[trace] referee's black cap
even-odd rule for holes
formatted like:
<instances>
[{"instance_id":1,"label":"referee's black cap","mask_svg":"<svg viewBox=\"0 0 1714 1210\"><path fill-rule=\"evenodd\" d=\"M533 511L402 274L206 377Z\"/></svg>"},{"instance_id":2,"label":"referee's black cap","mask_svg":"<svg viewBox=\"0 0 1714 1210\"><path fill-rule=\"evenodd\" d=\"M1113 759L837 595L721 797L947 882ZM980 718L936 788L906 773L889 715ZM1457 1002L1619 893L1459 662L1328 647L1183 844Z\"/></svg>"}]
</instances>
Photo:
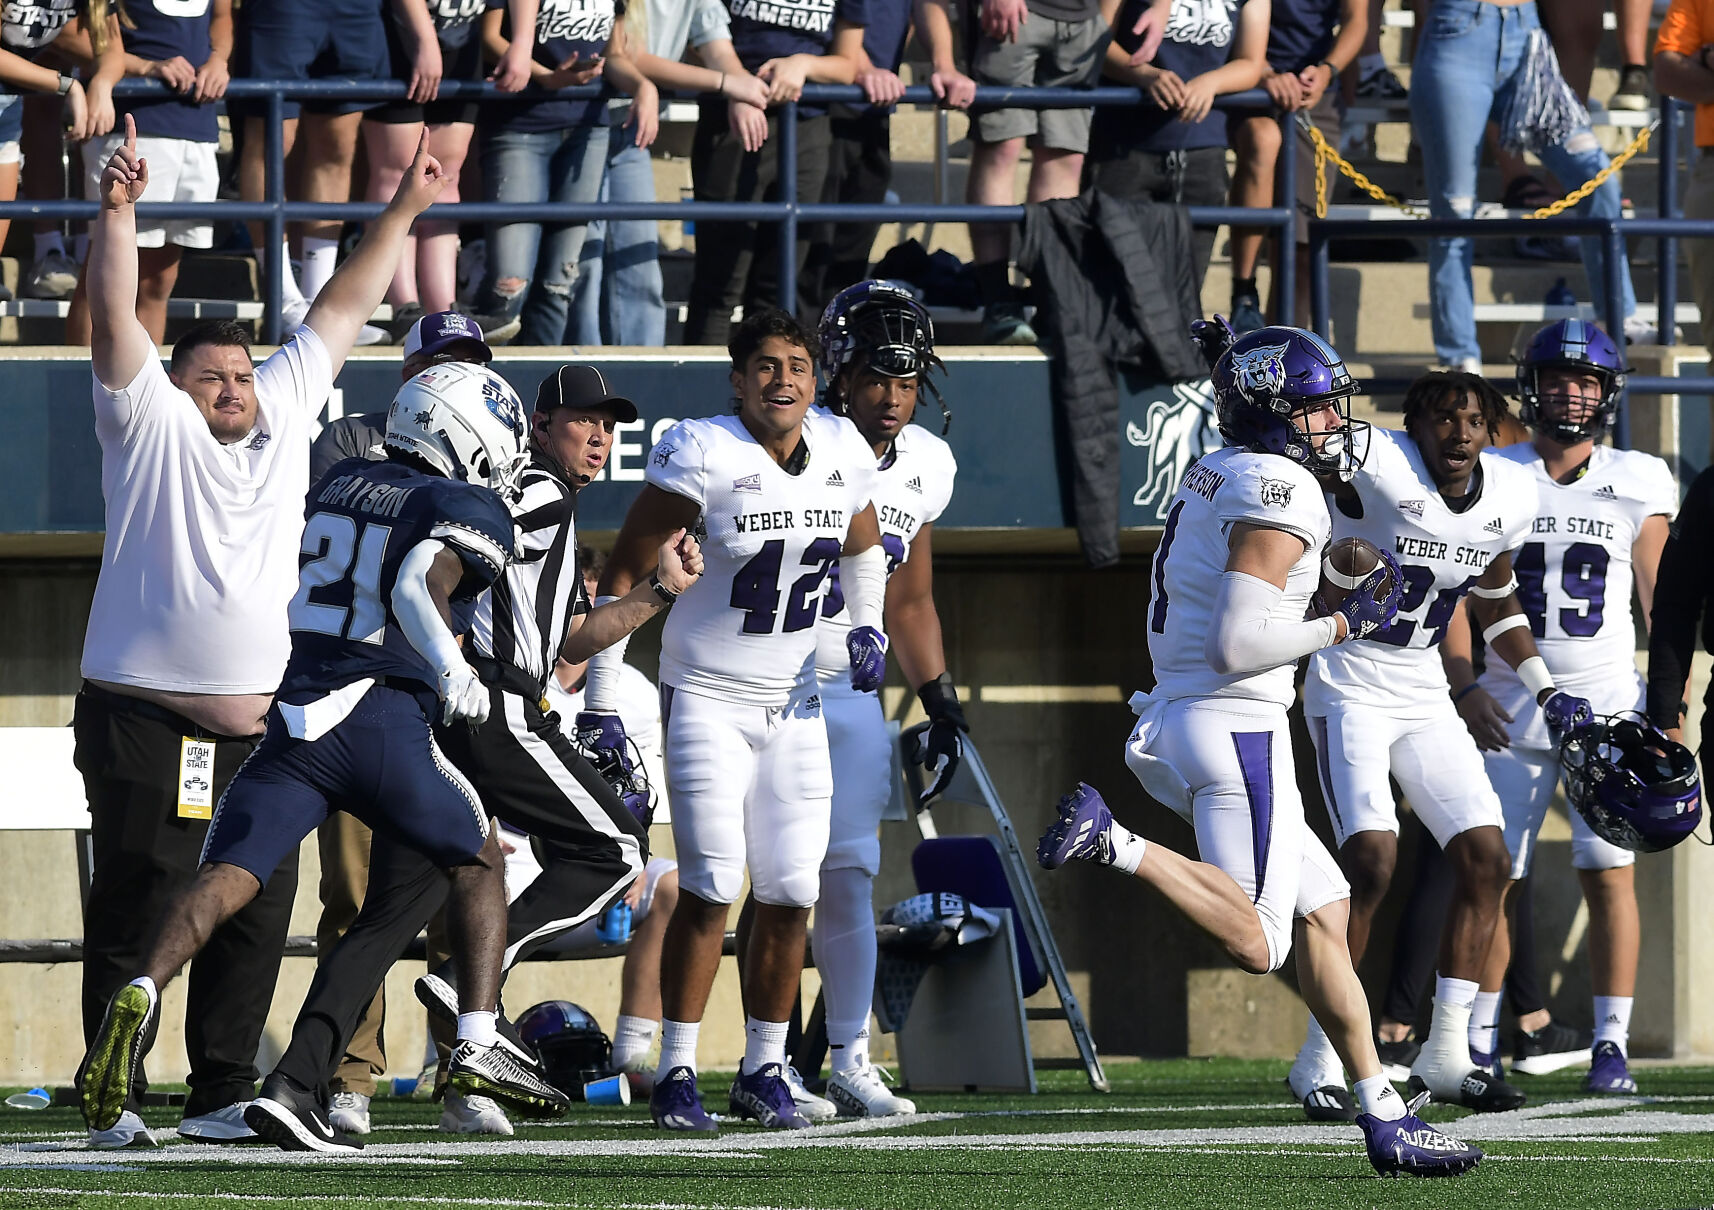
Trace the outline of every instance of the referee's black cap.
<instances>
[{"instance_id":1,"label":"referee's black cap","mask_svg":"<svg viewBox=\"0 0 1714 1210\"><path fill-rule=\"evenodd\" d=\"M566 407L585 409L603 408L611 411L618 422L627 423L637 420L639 414L636 404L628 398L611 391L601 371L593 365L569 364L560 367L539 385L535 402L535 412L545 414L555 408Z\"/></svg>"}]
</instances>

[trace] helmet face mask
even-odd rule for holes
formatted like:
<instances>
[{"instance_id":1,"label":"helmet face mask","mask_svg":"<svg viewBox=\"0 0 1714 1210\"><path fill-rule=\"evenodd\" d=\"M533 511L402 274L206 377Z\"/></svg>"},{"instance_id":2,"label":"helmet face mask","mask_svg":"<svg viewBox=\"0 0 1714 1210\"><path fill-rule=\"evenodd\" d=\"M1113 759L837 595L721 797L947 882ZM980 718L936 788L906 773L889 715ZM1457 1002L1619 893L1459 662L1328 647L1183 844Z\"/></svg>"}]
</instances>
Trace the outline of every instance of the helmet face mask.
<instances>
[{"instance_id":1,"label":"helmet face mask","mask_svg":"<svg viewBox=\"0 0 1714 1210\"><path fill-rule=\"evenodd\" d=\"M1516 378L1521 420L1534 431L1564 445L1574 445L1586 440L1600 440L1615 420L1627 373L1622 353L1612 339L1594 324L1581 320L1561 320L1544 327L1533 336L1518 364ZM1591 404L1572 398L1568 392L1543 393L1543 370L1563 370L1575 375L1591 375L1598 385L1598 395Z\"/></svg>"},{"instance_id":2,"label":"helmet face mask","mask_svg":"<svg viewBox=\"0 0 1714 1210\"><path fill-rule=\"evenodd\" d=\"M1366 449L1367 422L1351 420L1350 404L1359 391L1338 354L1326 342L1305 330L1275 325L1238 338L1218 359L1212 373L1220 432L1227 442L1256 452L1280 455L1298 463L1318 477L1349 481L1362 464ZM1307 415L1331 406L1337 423L1314 432L1305 423Z\"/></svg>"},{"instance_id":3,"label":"helmet face mask","mask_svg":"<svg viewBox=\"0 0 1714 1210\"><path fill-rule=\"evenodd\" d=\"M829 302L821 318L818 335L822 350L821 367L826 384L825 403L836 412L849 415L846 385L865 370L885 378L915 378L940 404L948 426L951 417L929 377L931 370L944 367L934 352L933 322L926 309L905 287L883 279L871 279L844 289Z\"/></svg>"},{"instance_id":4,"label":"helmet face mask","mask_svg":"<svg viewBox=\"0 0 1714 1210\"><path fill-rule=\"evenodd\" d=\"M1700 780L1695 756L1637 715L1600 716L1572 731L1563 741L1559 756L1568 800L1598 837L1635 852L1656 852L1672 847L1696 830L1701 818Z\"/></svg>"},{"instance_id":5,"label":"helmet face mask","mask_svg":"<svg viewBox=\"0 0 1714 1210\"><path fill-rule=\"evenodd\" d=\"M489 368L469 363L453 362L430 367L401 386L388 413L385 444L413 455L447 477L490 488L510 505L521 496L521 476L529 460L524 407L510 384Z\"/></svg>"},{"instance_id":6,"label":"helmet face mask","mask_svg":"<svg viewBox=\"0 0 1714 1210\"><path fill-rule=\"evenodd\" d=\"M546 1081L574 1100L584 1100L584 1085L611 1075L611 1042L594 1017L579 1005L565 1000L552 1000L533 1005L517 1018L516 1025L520 1038L537 1052L544 1065Z\"/></svg>"}]
</instances>

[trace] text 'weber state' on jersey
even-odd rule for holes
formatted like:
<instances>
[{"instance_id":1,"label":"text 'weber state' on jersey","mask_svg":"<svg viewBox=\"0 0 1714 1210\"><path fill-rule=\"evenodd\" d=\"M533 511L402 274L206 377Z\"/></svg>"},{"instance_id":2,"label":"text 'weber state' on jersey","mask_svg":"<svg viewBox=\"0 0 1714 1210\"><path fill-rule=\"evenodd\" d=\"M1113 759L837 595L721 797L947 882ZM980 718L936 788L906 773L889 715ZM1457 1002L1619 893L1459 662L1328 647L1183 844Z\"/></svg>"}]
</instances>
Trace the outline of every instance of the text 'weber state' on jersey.
<instances>
[{"instance_id":1,"label":"text 'weber state' on jersey","mask_svg":"<svg viewBox=\"0 0 1714 1210\"><path fill-rule=\"evenodd\" d=\"M660 672L663 684L756 705L784 705L794 686L812 680L816 625L830 574L838 559L853 517L870 501L875 473L874 453L849 421L811 410L801 429L809 458L797 475L780 466L753 438L736 415L684 420L667 430L650 453L646 482L697 503L703 512L705 574L672 606L664 626Z\"/></svg>"},{"instance_id":2,"label":"text 'weber state' on jersey","mask_svg":"<svg viewBox=\"0 0 1714 1210\"><path fill-rule=\"evenodd\" d=\"M1535 523L1514 559L1519 601L1528 616L1533 637L1557 685L1591 698L1600 713L1633 708L1640 682L1635 665L1633 547L1648 517L1677 515L1678 487L1667 464L1653 455L1596 445L1584 474L1569 485L1555 482L1530 444L1519 444L1500 451L1500 456L1523 467L1534 479L1540 503ZM1483 686L1508 701L1517 695L1517 676L1503 661L1488 660ZM1536 738L1546 743L1545 725Z\"/></svg>"},{"instance_id":3,"label":"text 'weber state' on jersey","mask_svg":"<svg viewBox=\"0 0 1714 1210\"><path fill-rule=\"evenodd\" d=\"M1528 472L1489 449L1479 454L1480 480L1475 499L1460 514L1447 506L1410 435L1379 428L1371 429L1367 456L1351 484L1356 503L1330 503L1333 538L1361 537L1394 554L1402 568L1403 592L1394 623L1364 640L1329 648L1312 655L1304 696L1307 711L1327 714L1336 703L1355 701L1394 706L1426 702L1448 691L1438 647L1457 607L1497 555L1517 549L1529 531L1537 510L1536 489Z\"/></svg>"},{"instance_id":4,"label":"text 'weber state' on jersey","mask_svg":"<svg viewBox=\"0 0 1714 1210\"><path fill-rule=\"evenodd\" d=\"M299 588L287 608L293 647L279 696L296 704L367 678L395 677L419 681L433 695L437 674L403 636L390 605L401 562L416 545L437 538L461 558L466 573L452 599L453 633L467 631L477 596L504 571L515 541L512 521L499 496L487 488L428 474L397 462L352 459L336 464L309 493L301 548Z\"/></svg>"},{"instance_id":5,"label":"text 'weber state' on jersey","mask_svg":"<svg viewBox=\"0 0 1714 1210\"><path fill-rule=\"evenodd\" d=\"M896 436L891 453L877 468L873 486L873 499L887 561L888 578L910 559L915 536L923 526L935 522L950 502L958 466L946 441L918 425L905 425ZM835 564L824 600L818 627L816 669L821 681L848 677L850 665L846 642L851 623Z\"/></svg>"},{"instance_id":6,"label":"text 'weber state' on jersey","mask_svg":"<svg viewBox=\"0 0 1714 1210\"><path fill-rule=\"evenodd\" d=\"M1156 677L1157 697L1229 696L1289 705L1294 699L1294 664L1248 675L1219 675L1208 664L1204 652L1229 552L1230 529L1239 522L1288 532L1303 541L1306 548L1289 572L1284 593L1269 620L1301 622L1319 581L1321 553L1328 539L1329 518L1319 484L1307 470L1283 457L1226 447L1204 456L1188 470L1168 510L1165 528L1151 568L1151 597L1146 619L1150 655Z\"/></svg>"}]
</instances>

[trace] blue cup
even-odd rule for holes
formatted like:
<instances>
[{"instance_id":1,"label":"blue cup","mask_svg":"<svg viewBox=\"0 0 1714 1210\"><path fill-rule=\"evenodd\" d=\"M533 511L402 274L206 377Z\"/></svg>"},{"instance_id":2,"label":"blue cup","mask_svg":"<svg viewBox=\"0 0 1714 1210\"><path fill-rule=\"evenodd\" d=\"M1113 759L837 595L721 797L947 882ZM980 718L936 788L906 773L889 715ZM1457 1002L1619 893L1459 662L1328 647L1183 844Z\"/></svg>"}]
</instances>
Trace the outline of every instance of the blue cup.
<instances>
[{"instance_id":1,"label":"blue cup","mask_svg":"<svg viewBox=\"0 0 1714 1210\"><path fill-rule=\"evenodd\" d=\"M630 1081L623 1073L584 1084L583 1089L586 1103L593 1105L629 1105L631 1101Z\"/></svg>"}]
</instances>

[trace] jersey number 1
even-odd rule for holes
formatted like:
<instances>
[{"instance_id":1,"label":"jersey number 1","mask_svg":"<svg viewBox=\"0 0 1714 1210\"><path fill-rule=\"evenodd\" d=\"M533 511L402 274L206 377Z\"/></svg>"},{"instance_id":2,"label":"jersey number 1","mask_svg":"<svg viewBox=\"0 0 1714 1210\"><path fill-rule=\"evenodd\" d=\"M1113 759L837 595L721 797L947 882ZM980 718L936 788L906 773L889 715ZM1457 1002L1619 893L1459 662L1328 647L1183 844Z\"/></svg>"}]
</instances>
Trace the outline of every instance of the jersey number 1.
<instances>
[{"instance_id":1,"label":"jersey number 1","mask_svg":"<svg viewBox=\"0 0 1714 1210\"><path fill-rule=\"evenodd\" d=\"M288 606L289 629L380 644L383 638L387 613L379 595L379 581L391 528L370 523L362 526L360 538L357 521L340 514L322 512L312 515L305 527L299 553L313 557L301 567L299 588ZM352 600L350 606L326 604L311 599L316 590L350 579Z\"/></svg>"}]
</instances>

